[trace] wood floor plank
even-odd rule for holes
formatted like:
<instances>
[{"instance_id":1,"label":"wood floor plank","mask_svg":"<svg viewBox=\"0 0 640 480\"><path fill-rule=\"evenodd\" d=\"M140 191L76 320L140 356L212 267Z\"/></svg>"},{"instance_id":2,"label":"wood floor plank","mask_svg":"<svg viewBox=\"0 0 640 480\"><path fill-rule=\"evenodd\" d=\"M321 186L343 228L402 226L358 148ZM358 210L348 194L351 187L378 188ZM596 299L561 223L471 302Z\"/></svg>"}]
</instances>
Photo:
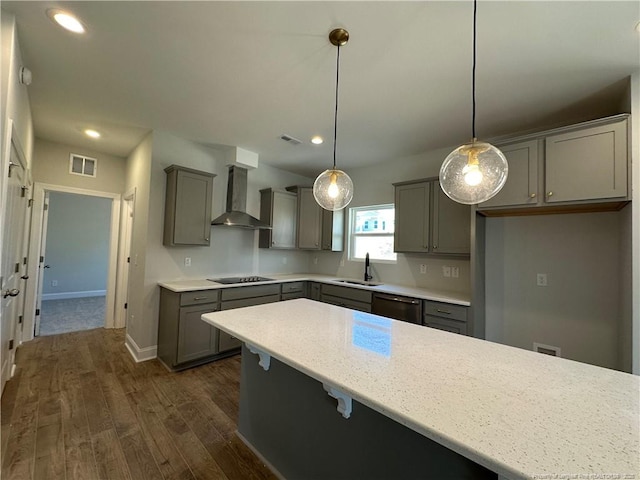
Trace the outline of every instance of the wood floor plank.
<instances>
[{"instance_id":1,"label":"wood floor plank","mask_svg":"<svg viewBox=\"0 0 640 480\"><path fill-rule=\"evenodd\" d=\"M2 480L34 480L62 478L69 480L125 479L192 480L244 479L253 480L274 479L273 474L236 436L239 395L240 358L236 356L177 373L171 373L157 360L135 363L124 344L125 330L97 329L39 338L18 347L16 375L7 383L2 399L0 416L2 465Z\"/></svg>"},{"instance_id":2,"label":"wood floor plank","mask_svg":"<svg viewBox=\"0 0 640 480\"><path fill-rule=\"evenodd\" d=\"M98 474L97 478L101 480L132 480L128 468L121 446L116 434L115 429L107 429L96 433L92 433L91 438Z\"/></svg>"},{"instance_id":3,"label":"wood floor plank","mask_svg":"<svg viewBox=\"0 0 640 480\"><path fill-rule=\"evenodd\" d=\"M136 431L120 439L122 447L132 478L136 480L161 480L164 478L150 451L141 431L137 430Z\"/></svg>"},{"instance_id":4,"label":"wood floor plank","mask_svg":"<svg viewBox=\"0 0 640 480\"><path fill-rule=\"evenodd\" d=\"M175 444L153 408L149 403L144 392L136 391L126 395L139 420L144 438L155 461L165 479L170 480L190 480L195 478L184 459L177 450Z\"/></svg>"},{"instance_id":5,"label":"wood floor plank","mask_svg":"<svg viewBox=\"0 0 640 480\"><path fill-rule=\"evenodd\" d=\"M17 404L13 415L6 453L3 459L2 472L2 478L10 478L14 480L32 479L34 466L38 403L37 401L31 401L25 403Z\"/></svg>"},{"instance_id":6,"label":"wood floor plank","mask_svg":"<svg viewBox=\"0 0 640 480\"><path fill-rule=\"evenodd\" d=\"M34 470L35 478L52 479L65 479L65 464L64 443L62 437L62 425L60 413L48 416L47 423L42 425L39 423L36 434L35 465Z\"/></svg>"},{"instance_id":7,"label":"wood floor plank","mask_svg":"<svg viewBox=\"0 0 640 480\"><path fill-rule=\"evenodd\" d=\"M96 434L103 431L109 430L113 428L113 423L110 412L99 383L96 372L91 372L80 375L81 387L90 430L92 435Z\"/></svg>"}]
</instances>

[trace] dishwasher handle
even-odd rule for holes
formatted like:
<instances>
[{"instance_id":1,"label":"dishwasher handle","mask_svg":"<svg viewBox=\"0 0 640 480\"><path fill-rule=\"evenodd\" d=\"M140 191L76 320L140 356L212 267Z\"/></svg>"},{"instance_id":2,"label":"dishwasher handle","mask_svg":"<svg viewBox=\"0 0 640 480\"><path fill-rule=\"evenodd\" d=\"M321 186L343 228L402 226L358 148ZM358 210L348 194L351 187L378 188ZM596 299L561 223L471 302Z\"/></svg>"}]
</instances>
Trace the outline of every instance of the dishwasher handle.
<instances>
[{"instance_id":1,"label":"dishwasher handle","mask_svg":"<svg viewBox=\"0 0 640 480\"><path fill-rule=\"evenodd\" d=\"M381 294L375 293L374 297L382 300L391 301L409 304L414 305L419 305L420 301L415 299L411 299L402 297L393 296L391 295Z\"/></svg>"}]
</instances>

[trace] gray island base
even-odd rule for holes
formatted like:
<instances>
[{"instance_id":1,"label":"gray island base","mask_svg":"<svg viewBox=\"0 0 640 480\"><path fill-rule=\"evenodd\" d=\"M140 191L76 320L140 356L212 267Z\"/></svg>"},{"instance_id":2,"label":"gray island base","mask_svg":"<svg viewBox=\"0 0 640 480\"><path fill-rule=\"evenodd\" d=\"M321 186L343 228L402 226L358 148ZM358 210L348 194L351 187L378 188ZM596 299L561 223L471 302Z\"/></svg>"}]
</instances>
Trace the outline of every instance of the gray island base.
<instances>
[{"instance_id":1,"label":"gray island base","mask_svg":"<svg viewBox=\"0 0 640 480\"><path fill-rule=\"evenodd\" d=\"M324 391L322 383L272 358L266 372L258 363L260 358L243 345L242 356L240 408L238 430L244 441L284 478L311 480L436 479L497 479L496 474L414 431L354 400L350 418L344 418L336 409L337 402Z\"/></svg>"}]
</instances>

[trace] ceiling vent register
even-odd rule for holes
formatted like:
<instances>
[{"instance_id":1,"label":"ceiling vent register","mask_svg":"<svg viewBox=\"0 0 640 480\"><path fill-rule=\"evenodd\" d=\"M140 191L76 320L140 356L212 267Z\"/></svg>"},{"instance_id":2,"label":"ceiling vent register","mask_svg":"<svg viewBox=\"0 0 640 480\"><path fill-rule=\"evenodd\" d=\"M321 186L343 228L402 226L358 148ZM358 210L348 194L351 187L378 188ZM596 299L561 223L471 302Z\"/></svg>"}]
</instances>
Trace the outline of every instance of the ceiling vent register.
<instances>
[{"instance_id":1,"label":"ceiling vent register","mask_svg":"<svg viewBox=\"0 0 640 480\"><path fill-rule=\"evenodd\" d=\"M97 171L97 159L71 153L70 157L70 161L69 172L73 174L92 177L96 177Z\"/></svg>"},{"instance_id":2,"label":"ceiling vent register","mask_svg":"<svg viewBox=\"0 0 640 480\"><path fill-rule=\"evenodd\" d=\"M298 145L302 143L301 140L285 134L284 134L280 136L280 140L281 139L293 145Z\"/></svg>"}]
</instances>

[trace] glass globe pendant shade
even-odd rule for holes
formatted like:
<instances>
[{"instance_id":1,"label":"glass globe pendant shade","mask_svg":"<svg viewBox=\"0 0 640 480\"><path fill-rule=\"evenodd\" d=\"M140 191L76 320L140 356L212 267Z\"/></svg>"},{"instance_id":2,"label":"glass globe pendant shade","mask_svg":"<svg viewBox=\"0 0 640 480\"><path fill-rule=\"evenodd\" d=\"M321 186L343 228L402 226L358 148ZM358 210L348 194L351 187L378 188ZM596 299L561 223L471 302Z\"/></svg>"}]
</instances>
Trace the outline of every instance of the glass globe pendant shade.
<instances>
[{"instance_id":1,"label":"glass globe pendant shade","mask_svg":"<svg viewBox=\"0 0 640 480\"><path fill-rule=\"evenodd\" d=\"M334 211L340 210L346 207L351 201L353 197L353 183L349 176L343 171L336 169L327 169L316 178L313 187L313 194L316 201L321 207L327 210Z\"/></svg>"},{"instance_id":2,"label":"glass globe pendant shade","mask_svg":"<svg viewBox=\"0 0 640 480\"><path fill-rule=\"evenodd\" d=\"M506 182L508 173L508 163L502 152L491 144L484 142L479 142L474 139L471 143L462 145L449 154L441 166L439 179L441 187L445 194L458 203L471 205L481 203L490 199L500 191Z\"/></svg>"}]
</instances>

